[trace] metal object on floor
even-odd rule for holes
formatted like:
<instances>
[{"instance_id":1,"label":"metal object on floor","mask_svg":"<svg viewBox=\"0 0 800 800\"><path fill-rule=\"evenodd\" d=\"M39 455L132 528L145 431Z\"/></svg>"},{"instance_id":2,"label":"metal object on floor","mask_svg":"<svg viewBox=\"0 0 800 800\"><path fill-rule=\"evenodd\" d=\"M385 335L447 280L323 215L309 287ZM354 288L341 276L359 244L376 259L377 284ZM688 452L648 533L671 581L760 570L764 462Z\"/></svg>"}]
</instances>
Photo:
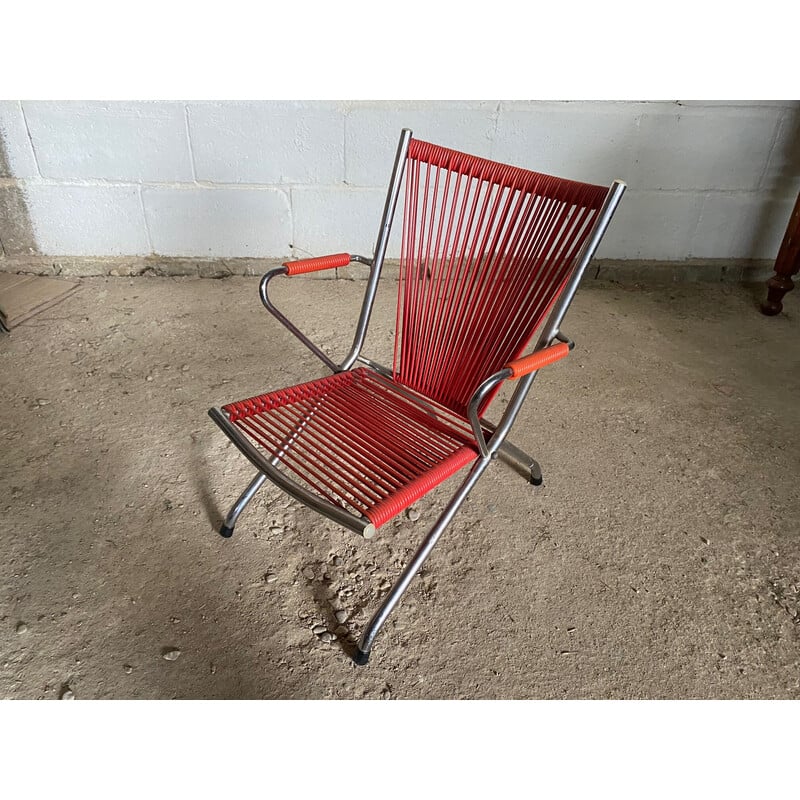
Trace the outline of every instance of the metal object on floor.
<instances>
[{"instance_id":1,"label":"metal object on floor","mask_svg":"<svg viewBox=\"0 0 800 800\"><path fill-rule=\"evenodd\" d=\"M373 257L344 253L284 263L264 276L258 289L265 308L332 371L327 377L212 408L209 415L259 472L231 509L221 532L229 536L240 513L267 478L301 503L366 538L447 479L469 465L468 474L363 631L353 658L358 665L367 663L376 636L476 482L495 459L503 460L535 486L543 481L538 462L506 439L539 370L567 356L574 345L559 329L584 272L594 254L626 187L616 180L609 188L558 178L480 158L415 139L406 128L400 137ZM351 348L340 363L309 339L272 303L267 290L272 279L345 266L354 262L369 266L369 274ZM405 189L394 357L391 369L361 355L402 185ZM507 380L516 386L497 425L482 416ZM529 355L523 355L537 331L536 343Z\"/></svg>"}]
</instances>

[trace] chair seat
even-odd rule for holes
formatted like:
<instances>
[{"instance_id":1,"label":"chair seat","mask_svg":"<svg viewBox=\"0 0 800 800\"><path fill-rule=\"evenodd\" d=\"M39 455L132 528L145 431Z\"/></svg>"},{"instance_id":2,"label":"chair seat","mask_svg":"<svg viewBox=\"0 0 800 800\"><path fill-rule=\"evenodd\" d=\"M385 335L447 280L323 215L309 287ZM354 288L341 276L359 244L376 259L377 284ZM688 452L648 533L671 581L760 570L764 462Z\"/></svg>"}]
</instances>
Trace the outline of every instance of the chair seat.
<instances>
[{"instance_id":1,"label":"chair seat","mask_svg":"<svg viewBox=\"0 0 800 800\"><path fill-rule=\"evenodd\" d=\"M223 407L230 420L255 444L308 487L328 501L367 517L376 529L480 455L469 422L435 403L430 403L370 369L356 369L229 404Z\"/></svg>"}]
</instances>

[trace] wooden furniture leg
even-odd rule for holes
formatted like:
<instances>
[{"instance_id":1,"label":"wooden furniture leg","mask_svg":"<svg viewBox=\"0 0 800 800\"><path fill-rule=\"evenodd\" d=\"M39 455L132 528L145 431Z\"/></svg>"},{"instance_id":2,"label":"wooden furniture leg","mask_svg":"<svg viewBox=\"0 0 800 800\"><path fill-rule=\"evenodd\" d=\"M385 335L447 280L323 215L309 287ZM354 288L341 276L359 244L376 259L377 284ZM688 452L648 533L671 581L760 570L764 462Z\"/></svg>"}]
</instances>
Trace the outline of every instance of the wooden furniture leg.
<instances>
[{"instance_id":1,"label":"wooden furniture leg","mask_svg":"<svg viewBox=\"0 0 800 800\"><path fill-rule=\"evenodd\" d=\"M800 195L799 193L794 208L775 262L775 274L767 281L768 292L767 299L761 304L761 312L766 315L778 315L782 309L782 301L785 294L794 288L794 283L790 277L800 271Z\"/></svg>"}]
</instances>

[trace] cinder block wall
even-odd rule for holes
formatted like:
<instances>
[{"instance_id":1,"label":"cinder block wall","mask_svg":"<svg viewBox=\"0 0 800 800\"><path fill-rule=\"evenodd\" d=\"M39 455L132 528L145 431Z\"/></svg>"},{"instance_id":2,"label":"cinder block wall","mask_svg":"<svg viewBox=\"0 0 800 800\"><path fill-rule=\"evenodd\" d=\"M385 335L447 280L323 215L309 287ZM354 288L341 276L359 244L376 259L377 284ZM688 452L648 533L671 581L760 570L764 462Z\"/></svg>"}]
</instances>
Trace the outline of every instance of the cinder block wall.
<instances>
[{"instance_id":1,"label":"cinder block wall","mask_svg":"<svg viewBox=\"0 0 800 800\"><path fill-rule=\"evenodd\" d=\"M371 252L400 128L409 126L419 138L541 171L602 184L621 177L630 187L598 257L617 260L772 259L776 254L800 180L800 104L792 102L279 102L4 102L0 102L0 241L4 258L37 254L64 256L300 257L344 250ZM398 256L399 236L394 236L389 256Z\"/></svg>"}]
</instances>

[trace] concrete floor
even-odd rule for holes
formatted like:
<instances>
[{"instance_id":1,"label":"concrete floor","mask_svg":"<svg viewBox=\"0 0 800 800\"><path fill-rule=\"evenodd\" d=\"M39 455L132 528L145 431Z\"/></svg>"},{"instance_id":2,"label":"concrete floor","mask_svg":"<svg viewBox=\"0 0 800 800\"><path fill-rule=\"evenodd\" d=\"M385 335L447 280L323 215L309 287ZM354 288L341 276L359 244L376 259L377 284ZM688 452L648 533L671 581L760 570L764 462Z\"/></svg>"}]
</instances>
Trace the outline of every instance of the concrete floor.
<instances>
[{"instance_id":1,"label":"concrete floor","mask_svg":"<svg viewBox=\"0 0 800 800\"><path fill-rule=\"evenodd\" d=\"M206 416L208 407L322 375L325 370L258 304L256 279L86 278L77 293L0 340L1 536L0 696L15 698L149 698L800 698L800 419L800 297L788 296L784 315L765 319L755 307L762 290L702 285L642 289L605 284L581 290L563 329L579 344L571 357L543 372L511 438L540 458L545 486L533 489L501 464L492 465L377 640L369 667L355 668L340 643L357 633L454 488L457 476L416 505L420 520L396 519L369 542L320 519L268 485L244 514L233 540L223 540L212 530L253 471ZM275 299L331 353L344 354L364 283L294 279L276 286ZM395 287L389 283L380 292L367 354L390 361ZM350 614L336 641L324 644L311 630L316 623L335 628L334 611Z\"/></svg>"}]
</instances>

